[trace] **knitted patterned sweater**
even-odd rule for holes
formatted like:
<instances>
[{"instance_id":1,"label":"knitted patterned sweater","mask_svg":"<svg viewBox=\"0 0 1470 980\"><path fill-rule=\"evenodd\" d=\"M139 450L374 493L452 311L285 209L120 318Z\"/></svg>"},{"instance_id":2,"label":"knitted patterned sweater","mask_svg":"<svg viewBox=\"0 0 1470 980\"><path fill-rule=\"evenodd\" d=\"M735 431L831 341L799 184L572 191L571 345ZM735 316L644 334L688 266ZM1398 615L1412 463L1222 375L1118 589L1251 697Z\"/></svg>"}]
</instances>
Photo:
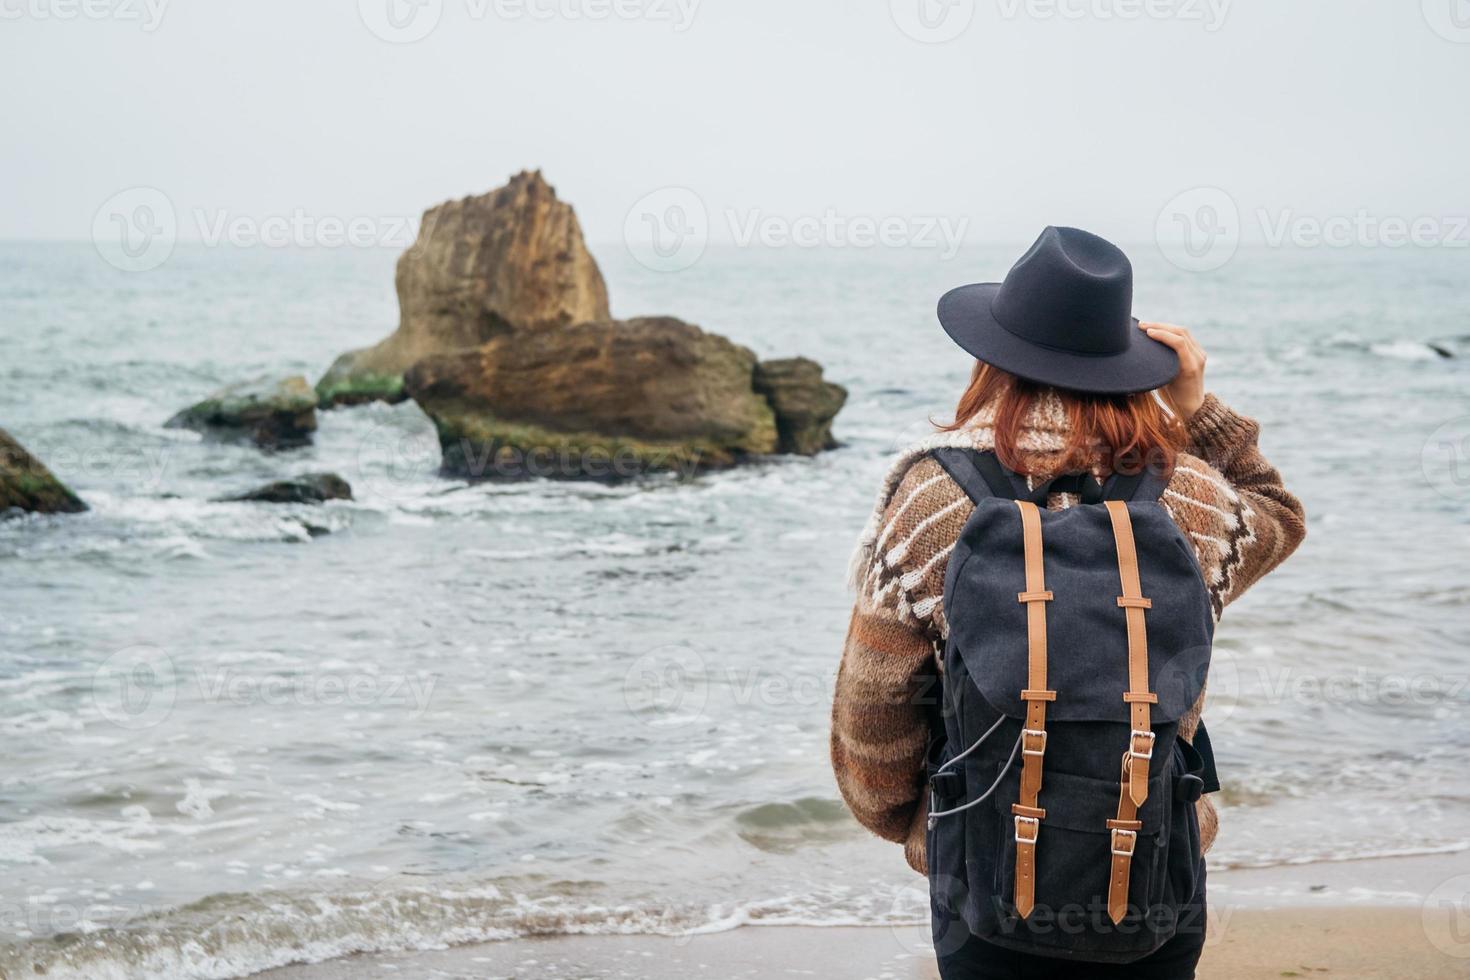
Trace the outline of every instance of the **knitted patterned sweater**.
<instances>
[{"instance_id":1,"label":"knitted patterned sweater","mask_svg":"<svg viewBox=\"0 0 1470 980\"><path fill-rule=\"evenodd\" d=\"M948 558L975 505L928 453L937 447L993 448L992 416L982 411L965 429L935 435L904 452L891 470L853 560L852 583L858 593L837 678L832 721L831 758L839 789L856 819L875 834L903 845L909 865L924 874L926 802L923 761L930 738L930 708L940 670L937 655L947 636L942 596ZM1217 621L1224 607L1291 554L1305 536L1304 510L1257 448L1258 425L1210 395L1188 424L1189 452L1181 454L1160 502L1194 546ZM1034 481L1054 475L1065 441L1067 421L1062 404L1054 398L1038 401L1017 440ZM1198 805L1204 849L1214 841L1218 820L1207 796ZM1204 694L1180 724L1181 737L1193 740ZM1076 505L1075 496L1055 493L1048 502L1050 510Z\"/></svg>"}]
</instances>

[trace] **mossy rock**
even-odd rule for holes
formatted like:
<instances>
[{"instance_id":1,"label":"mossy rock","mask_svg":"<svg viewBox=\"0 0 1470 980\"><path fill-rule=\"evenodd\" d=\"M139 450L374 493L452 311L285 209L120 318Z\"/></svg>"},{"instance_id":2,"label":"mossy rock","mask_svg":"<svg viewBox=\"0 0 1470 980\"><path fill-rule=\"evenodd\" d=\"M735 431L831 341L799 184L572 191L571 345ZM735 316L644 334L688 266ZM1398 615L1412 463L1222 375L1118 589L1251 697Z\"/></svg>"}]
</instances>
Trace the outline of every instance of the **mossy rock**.
<instances>
[{"instance_id":1,"label":"mossy rock","mask_svg":"<svg viewBox=\"0 0 1470 980\"><path fill-rule=\"evenodd\" d=\"M46 467L4 430L0 428L0 514L10 511L38 513L76 513L86 511L88 506Z\"/></svg>"},{"instance_id":2,"label":"mossy rock","mask_svg":"<svg viewBox=\"0 0 1470 980\"><path fill-rule=\"evenodd\" d=\"M598 321L565 328L499 338L479 348L420 360L404 377L408 392L437 425L446 473L474 478L530 476L576 479L617 479L643 472L688 472L729 467L748 457L776 452L779 443L775 413L753 386L755 356L746 348L672 318L642 318L628 321Z\"/></svg>"},{"instance_id":3,"label":"mossy rock","mask_svg":"<svg viewBox=\"0 0 1470 980\"><path fill-rule=\"evenodd\" d=\"M228 441L250 441L263 448L280 449L308 445L317 426L316 414L317 396L304 377L293 376L283 379L260 378L221 389L202 401L178 413L165 424L171 428L186 428Z\"/></svg>"},{"instance_id":4,"label":"mossy rock","mask_svg":"<svg viewBox=\"0 0 1470 980\"><path fill-rule=\"evenodd\" d=\"M360 351L351 351L340 356L317 383L315 389L319 408L327 409L360 405L376 401L395 404L408 399L402 374L386 373L366 369L360 366Z\"/></svg>"},{"instance_id":5,"label":"mossy rock","mask_svg":"<svg viewBox=\"0 0 1470 980\"><path fill-rule=\"evenodd\" d=\"M660 442L587 431L561 432L529 424L500 420L481 411L436 409L432 414L442 450L442 471L447 475L474 480L541 478L615 482L650 473L672 473L687 477L701 471L731 467L749 454L745 447L702 440L682 442ZM758 436L752 445L764 447L767 441Z\"/></svg>"}]
</instances>

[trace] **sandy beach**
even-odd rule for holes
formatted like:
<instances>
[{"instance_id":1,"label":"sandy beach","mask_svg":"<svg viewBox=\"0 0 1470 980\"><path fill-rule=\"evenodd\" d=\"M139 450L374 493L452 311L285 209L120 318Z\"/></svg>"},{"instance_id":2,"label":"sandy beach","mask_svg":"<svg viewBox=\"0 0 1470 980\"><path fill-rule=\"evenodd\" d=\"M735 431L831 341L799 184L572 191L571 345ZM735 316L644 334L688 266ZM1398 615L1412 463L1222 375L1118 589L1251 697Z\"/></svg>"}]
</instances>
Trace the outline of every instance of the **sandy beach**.
<instances>
[{"instance_id":1,"label":"sandy beach","mask_svg":"<svg viewBox=\"0 0 1470 980\"><path fill-rule=\"evenodd\" d=\"M1470 858L1462 854L1215 872L1209 938L1198 976L1203 980L1249 980L1316 976L1328 980L1434 980L1470 977L1470 945L1462 928L1464 889L1441 904L1443 885L1470 871ZM421 952L378 954L273 970L257 975L268 980L345 980L362 977L542 978L625 978L629 980L672 980L689 977L734 978L824 977L860 980L932 980L937 977L926 927L916 925L892 927L747 926L729 931L684 937L629 936L559 936Z\"/></svg>"}]
</instances>

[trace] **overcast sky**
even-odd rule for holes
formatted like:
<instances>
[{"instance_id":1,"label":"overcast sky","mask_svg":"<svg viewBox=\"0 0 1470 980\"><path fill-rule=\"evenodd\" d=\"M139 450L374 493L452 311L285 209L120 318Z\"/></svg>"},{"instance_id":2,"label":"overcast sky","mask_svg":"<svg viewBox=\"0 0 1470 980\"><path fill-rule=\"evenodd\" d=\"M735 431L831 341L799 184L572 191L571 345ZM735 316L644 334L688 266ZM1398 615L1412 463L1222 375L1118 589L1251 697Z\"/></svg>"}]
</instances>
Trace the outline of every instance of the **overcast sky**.
<instances>
[{"instance_id":1,"label":"overcast sky","mask_svg":"<svg viewBox=\"0 0 1470 980\"><path fill-rule=\"evenodd\" d=\"M103 202L132 187L157 188L184 215L415 216L432 203L493 188L518 169L539 167L577 209L593 242L619 241L634 203L663 187L688 188L713 214L719 240L751 215L873 217L928 215L967 219L969 241L1029 241L1044 223L1076 223L1127 242L1146 239L1175 195L1201 187L1223 189L1242 212L1405 217L1465 215L1470 197L1470 2L1454 0L887 0L0 0L2 238L87 239ZM180 238L197 237L198 221L181 219Z\"/></svg>"}]
</instances>

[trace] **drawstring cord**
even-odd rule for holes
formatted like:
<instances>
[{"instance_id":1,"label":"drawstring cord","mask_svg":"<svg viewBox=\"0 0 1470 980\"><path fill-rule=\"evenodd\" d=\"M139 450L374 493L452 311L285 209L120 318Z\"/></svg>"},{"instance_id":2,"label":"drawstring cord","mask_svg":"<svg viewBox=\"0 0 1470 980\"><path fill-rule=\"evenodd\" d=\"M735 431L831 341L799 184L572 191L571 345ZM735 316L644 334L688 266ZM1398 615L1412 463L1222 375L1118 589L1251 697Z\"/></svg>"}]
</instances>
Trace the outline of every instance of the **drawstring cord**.
<instances>
[{"instance_id":1,"label":"drawstring cord","mask_svg":"<svg viewBox=\"0 0 1470 980\"><path fill-rule=\"evenodd\" d=\"M942 773L971 754L983 744L1006 720L1003 714L997 721L968 748L963 752L943 764L936 771L936 775Z\"/></svg>"},{"instance_id":2,"label":"drawstring cord","mask_svg":"<svg viewBox=\"0 0 1470 980\"><path fill-rule=\"evenodd\" d=\"M932 830L940 818L964 812L984 802L996 791L1014 763L1022 743L1024 733L1019 733L1008 758L995 780L985 792L975 799L961 806L942 811L936 811L931 808L927 822L928 829ZM969 748L943 765L936 771L936 775L944 772L973 752L996 731L1005 720L1003 715L990 729L976 740Z\"/></svg>"}]
</instances>

